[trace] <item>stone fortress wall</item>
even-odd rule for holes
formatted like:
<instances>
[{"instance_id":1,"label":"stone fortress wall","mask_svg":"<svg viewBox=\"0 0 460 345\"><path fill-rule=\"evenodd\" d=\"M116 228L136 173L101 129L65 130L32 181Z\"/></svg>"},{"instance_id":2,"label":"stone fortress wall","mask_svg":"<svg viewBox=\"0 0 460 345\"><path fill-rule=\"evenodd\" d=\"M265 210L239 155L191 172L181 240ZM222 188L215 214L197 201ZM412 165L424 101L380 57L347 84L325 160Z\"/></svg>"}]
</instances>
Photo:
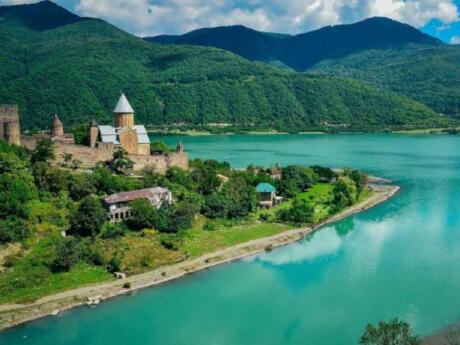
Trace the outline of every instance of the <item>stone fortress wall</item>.
<instances>
[{"instance_id":1,"label":"stone fortress wall","mask_svg":"<svg viewBox=\"0 0 460 345\"><path fill-rule=\"evenodd\" d=\"M20 135L19 114L19 110L17 105L0 105L0 139L4 139L8 141L9 144L20 145Z\"/></svg>"},{"instance_id":2,"label":"stone fortress wall","mask_svg":"<svg viewBox=\"0 0 460 345\"><path fill-rule=\"evenodd\" d=\"M109 134L110 140L104 140L103 135L94 120L91 122L89 132L90 141L89 146L75 145L73 134L65 133L63 125L57 114L53 118L51 129L51 134L40 134L29 136L21 136L19 124L19 110L17 105L0 105L0 139L4 138L11 144L22 145L30 150L34 149L38 141L45 139L52 140L56 148L56 155L55 164L62 164L67 153L72 155L71 161L80 161L82 168L95 167L98 163L110 161L117 147L122 147L128 154L129 159L133 161L135 170L140 170L148 166L153 166L158 173L165 173L171 167L179 167L186 170L189 168L188 157L183 148L182 143L178 144L176 152L162 155L151 155L148 135L143 125L134 126L134 111L123 93L114 111L114 121L116 128L109 126L100 126L112 128L113 133ZM119 142L115 139L118 134Z\"/></svg>"},{"instance_id":3,"label":"stone fortress wall","mask_svg":"<svg viewBox=\"0 0 460 345\"><path fill-rule=\"evenodd\" d=\"M82 162L81 167L93 167L98 163L108 161L113 158L114 146L105 144L93 148L88 146L77 145L58 142L55 142L56 148L56 159L55 163L59 164L63 162L64 154L72 154L72 160L78 160ZM156 171L163 174L171 167L179 167L185 170L189 169L188 158L186 152L175 152L168 155L128 155L130 159L134 162L134 170L141 170L146 167L150 166L154 166ZM30 150L34 149L40 137L22 136L21 141L23 146Z\"/></svg>"}]
</instances>

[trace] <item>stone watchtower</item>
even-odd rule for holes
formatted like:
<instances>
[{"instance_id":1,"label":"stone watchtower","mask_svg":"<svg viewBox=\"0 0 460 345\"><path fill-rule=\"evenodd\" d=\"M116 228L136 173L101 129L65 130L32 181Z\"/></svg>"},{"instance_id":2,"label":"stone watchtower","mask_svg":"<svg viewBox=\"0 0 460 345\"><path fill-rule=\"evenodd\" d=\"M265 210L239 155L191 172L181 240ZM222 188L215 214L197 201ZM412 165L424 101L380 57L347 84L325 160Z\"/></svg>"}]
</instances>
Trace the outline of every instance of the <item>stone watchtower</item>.
<instances>
[{"instance_id":1,"label":"stone watchtower","mask_svg":"<svg viewBox=\"0 0 460 345\"><path fill-rule=\"evenodd\" d=\"M20 135L19 114L19 110L17 105L0 105L0 139L5 139L9 144L20 145Z\"/></svg>"},{"instance_id":2,"label":"stone watchtower","mask_svg":"<svg viewBox=\"0 0 460 345\"><path fill-rule=\"evenodd\" d=\"M115 128L131 127L130 128L134 127L134 111L128 101L125 95L122 94L113 112L114 116Z\"/></svg>"},{"instance_id":3,"label":"stone watchtower","mask_svg":"<svg viewBox=\"0 0 460 345\"><path fill-rule=\"evenodd\" d=\"M52 137L60 137L64 136L64 130L63 125L57 114L54 117L52 125Z\"/></svg>"},{"instance_id":4,"label":"stone watchtower","mask_svg":"<svg viewBox=\"0 0 460 345\"><path fill-rule=\"evenodd\" d=\"M92 120L90 123L90 147L94 148L96 145L98 139L99 133L99 129L97 124L95 120Z\"/></svg>"}]
</instances>

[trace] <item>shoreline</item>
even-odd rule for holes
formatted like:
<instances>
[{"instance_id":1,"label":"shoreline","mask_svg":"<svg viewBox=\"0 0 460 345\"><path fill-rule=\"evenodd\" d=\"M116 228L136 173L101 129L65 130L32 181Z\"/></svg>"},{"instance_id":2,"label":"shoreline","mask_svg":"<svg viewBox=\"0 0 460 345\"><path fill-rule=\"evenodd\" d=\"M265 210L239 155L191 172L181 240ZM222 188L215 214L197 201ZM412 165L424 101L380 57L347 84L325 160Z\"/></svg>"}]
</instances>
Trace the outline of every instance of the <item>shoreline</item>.
<instances>
[{"instance_id":1,"label":"shoreline","mask_svg":"<svg viewBox=\"0 0 460 345\"><path fill-rule=\"evenodd\" d=\"M44 317L54 315L69 309L86 304L89 298L96 298L102 301L118 296L128 294L136 290L157 285L171 281L192 273L216 266L234 261L298 241L311 234L322 227L369 209L382 203L389 199L399 191L401 187L394 185L379 185L373 187L373 194L369 198L342 211L322 222L313 226L289 230L279 234L250 241L226 248L191 259L123 279L100 284L83 287L54 294L41 298L31 303L19 304L6 304L0 305L0 331L9 328Z\"/></svg>"}]
</instances>

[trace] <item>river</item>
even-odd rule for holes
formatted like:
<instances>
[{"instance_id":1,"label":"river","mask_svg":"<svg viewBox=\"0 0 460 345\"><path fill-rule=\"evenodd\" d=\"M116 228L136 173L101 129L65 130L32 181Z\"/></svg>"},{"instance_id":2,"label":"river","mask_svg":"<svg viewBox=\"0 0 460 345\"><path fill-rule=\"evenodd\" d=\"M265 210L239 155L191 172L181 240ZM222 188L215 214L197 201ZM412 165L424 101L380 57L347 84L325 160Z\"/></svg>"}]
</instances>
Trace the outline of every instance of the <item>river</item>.
<instances>
[{"instance_id":1,"label":"river","mask_svg":"<svg viewBox=\"0 0 460 345\"><path fill-rule=\"evenodd\" d=\"M63 344L70 345L185 344L190 345L227 344L231 345L264 344L284 345L293 344L332 345L355 344L367 323L398 316L411 324L419 334L426 335L460 319L460 136L444 136L381 134L342 134L338 135L248 135L189 137L180 138L192 158L211 158L229 161L234 167L242 167L250 163L265 165L276 164L318 164L335 167L351 166L393 180L403 188L398 195L380 206L327 227L304 240L267 253L191 275L183 279L157 287L143 290L132 296L119 297L94 308L83 307L46 318L0 333L0 345L32 344L37 345ZM160 138L172 145L179 137Z\"/></svg>"}]
</instances>

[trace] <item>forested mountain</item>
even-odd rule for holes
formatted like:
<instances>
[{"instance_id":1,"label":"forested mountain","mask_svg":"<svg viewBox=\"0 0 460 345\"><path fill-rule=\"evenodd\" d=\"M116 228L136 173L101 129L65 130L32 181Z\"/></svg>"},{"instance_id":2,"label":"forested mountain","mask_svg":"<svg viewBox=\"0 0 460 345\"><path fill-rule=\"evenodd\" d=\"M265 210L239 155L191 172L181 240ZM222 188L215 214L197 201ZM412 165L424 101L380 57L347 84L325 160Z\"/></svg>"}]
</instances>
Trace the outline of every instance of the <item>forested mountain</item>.
<instances>
[{"instance_id":1,"label":"forested mountain","mask_svg":"<svg viewBox=\"0 0 460 345\"><path fill-rule=\"evenodd\" d=\"M415 44L435 46L442 45L442 42L430 36L425 34L410 26L387 18L375 17L354 24L325 27L314 31L292 36L260 32L241 26L222 27L201 29L179 36L167 36L147 37L146 40L164 44L186 44L206 46L211 46L231 51L248 59L266 62L272 62L285 65L297 71L303 71L324 60L341 58L360 51L374 49L400 48L408 44Z\"/></svg>"},{"instance_id":2,"label":"forested mountain","mask_svg":"<svg viewBox=\"0 0 460 345\"><path fill-rule=\"evenodd\" d=\"M370 50L351 55L343 59L327 60L320 63L311 70L337 77L346 77L368 82L373 85L391 90L424 103L437 111L452 117L460 117L460 46L411 46L404 49Z\"/></svg>"},{"instance_id":3,"label":"forested mountain","mask_svg":"<svg viewBox=\"0 0 460 345\"><path fill-rule=\"evenodd\" d=\"M317 128L382 129L386 128L436 125L444 120L424 105L389 92L351 80L342 80L330 77L295 73L246 60L231 53L213 48L153 44L126 33L101 20L94 19L61 21L69 13L50 2L33 5L2 8L0 24L0 103L16 103L20 104L22 127L28 129L47 127L54 113L58 113L66 126L92 119L109 123L112 119L111 112L121 91L126 93L136 111L136 121L150 125L174 124L199 125L214 123L228 123L236 129L253 129L272 128L282 130L298 131ZM47 22L49 30L37 24ZM46 19L40 18L42 12Z\"/></svg>"},{"instance_id":4,"label":"forested mountain","mask_svg":"<svg viewBox=\"0 0 460 345\"><path fill-rule=\"evenodd\" d=\"M261 61L282 66L287 66L297 71L319 72L336 77L346 77L368 82L376 86L396 92L428 105L436 111L452 117L460 117L460 47L448 45L407 25L385 18L371 18L355 24L333 26L294 36L281 36L274 34L267 34L239 26L204 29L197 30L181 36L160 36L146 39L153 42L166 43L181 43L217 47L231 51L248 59Z\"/></svg>"},{"instance_id":5,"label":"forested mountain","mask_svg":"<svg viewBox=\"0 0 460 345\"><path fill-rule=\"evenodd\" d=\"M39 31L48 30L87 19L78 16L68 11L61 7L57 6L51 1L46 0L35 4L16 5L8 6L0 6L0 18L6 18L15 20L32 29Z\"/></svg>"}]
</instances>

